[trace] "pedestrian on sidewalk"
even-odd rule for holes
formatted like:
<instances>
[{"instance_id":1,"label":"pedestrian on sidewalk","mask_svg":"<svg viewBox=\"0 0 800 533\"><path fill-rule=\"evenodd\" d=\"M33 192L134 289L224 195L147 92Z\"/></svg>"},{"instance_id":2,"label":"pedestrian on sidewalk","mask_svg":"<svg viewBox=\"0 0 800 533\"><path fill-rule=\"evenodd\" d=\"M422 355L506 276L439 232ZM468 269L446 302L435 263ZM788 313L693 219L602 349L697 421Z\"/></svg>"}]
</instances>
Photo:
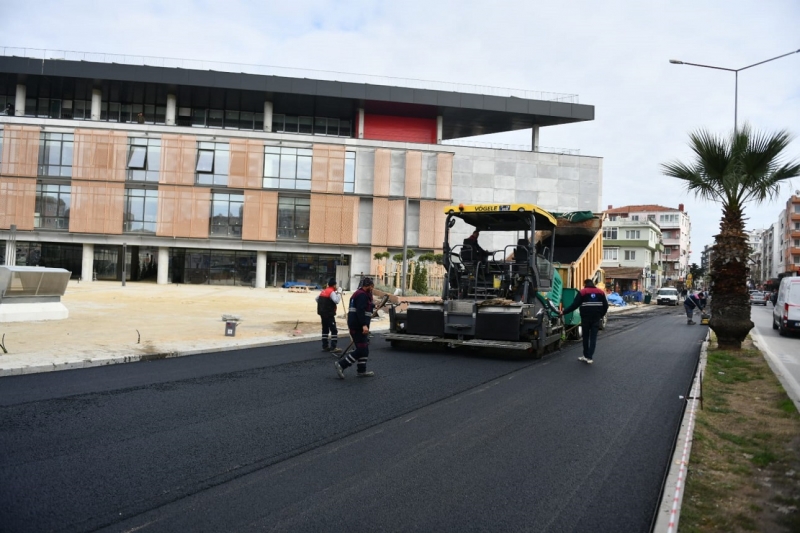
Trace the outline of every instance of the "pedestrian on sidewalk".
<instances>
[{"instance_id":1,"label":"pedestrian on sidewalk","mask_svg":"<svg viewBox=\"0 0 800 533\"><path fill-rule=\"evenodd\" d=\"M690 291L684 302L684 307L687 317L687 325L693 325L697 323L693 321L693 314L695 309L702 311L703 309L702 303L697 295Z\"/></svg>"},{"instance_id":2,"label":"pedestrian on sidewalk","mask_svg":"<svg viewBox=\"0 0 800 533\"><path fill-rule=\"evenodd\" d=\"M322 351L330 352L334 354L339 354L343 351L337 347L338 341L338 331L335 318L337 308L342 299L336 289L337 282L335 278L328 279L328 286L320 292L316 299L317 303L317 312L321 319L322 331ZM329 332L330 334L330 344L329 341Z\"/></svg>"},{"instance_id":3,"label":"pedestrian on sidewalk","mask_svg":"<svg viewBox=\"0 0 800 533\"><path fill-rule=\"evenodd\" d=\"M375 372L367 371L367 364L369 353L369 329L374 306L372 292L375 285L371 278L365 277L361 283L361 287L352 294L350 299L347 322L350 334L356 349L346 354L334 363L337 372L340 378L344 379L344 370L356 363L358 377L373 377Z\"/></svg>"},{"instance_id":4,"label":"pedestrian on sidewalk","mask_svg":"<svg viewBox=\"0 0 800 533\"><path fill-rule=\"evenodd\" d=\"M604 291L596 287L591 279L585 279L584 288L579 292L571 305L559 312L561 315L568 314L580 308L581 323L583 331L583 355L577 359L588 364L593 364L593 356L595 351L597 336L602 318L606 315L609 305Z\"/></svg>"}]
</instances>

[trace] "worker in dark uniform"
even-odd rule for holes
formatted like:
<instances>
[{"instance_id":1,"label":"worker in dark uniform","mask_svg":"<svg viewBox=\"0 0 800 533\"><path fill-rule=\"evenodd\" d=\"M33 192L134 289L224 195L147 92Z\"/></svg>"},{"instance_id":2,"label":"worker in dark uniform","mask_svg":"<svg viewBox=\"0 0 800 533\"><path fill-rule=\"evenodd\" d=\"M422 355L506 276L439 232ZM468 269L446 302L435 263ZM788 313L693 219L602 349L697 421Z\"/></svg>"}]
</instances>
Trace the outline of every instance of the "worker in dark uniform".
<instances>
[{"instance_id":1,"label":"worker in dark uniform","mask_svg":"<svg viewBox=\"0 0 800 533\"><path fill-rule=\"evenodd\" d=\"M478 238L480 233L479 230L475 230L469 237L463 240L461 256L463 260L468 262L477 261L485 262L490 254L479 245Z\"/></svg>"},{"instance_id":2,"label":"worker in dark uniform","mask_svg":"<svg viewBox=\"0 0 800 533\"><path fill-rule=\"evenodd\" d=\"M568 314L580 308L581 323L583 330L583 355L577 359L588 364L593 364L593 355L595 351L597 335L602 318L606 315L609 305L604 291L596 287L591 279L585 279L584 287L576 296L572 304L560 312L561 315Z\"/></svg>"},{"instance_id":3,"label":"worker in dark uniform","mask_svg":"<svg viewBox=\"0 0 800 533\"><path fill-rule=\"evenodd\" d=\"M344 379L344 370L356 363L358 377L373 377L375 372L367 371L367 362L369 354L369 328L374 306L372 293L374 284L371 278L365 277L361 283L361 287L354 292L350 299L347 322L350 334L355 346L355 350L345 355L334 363L337 372L340 378Z\"/></svg>"},{"instance_id":4,"label":"worker in dark uniform","mask_svg":"<svg viewBox=\"0 0 800 533\"><path fill-rule=\"evenodd\" d=\"M317 312L321 319L322 331L322 350L337 354L341 354L341 349L337 348L338 340L338 331L335 318L337 307L341 301L341 297L336 290L337 281L334 277L328 280L328 286L320 292L316 299L317 303ZM330 334L330 345L329 342L329 332Z\"/></svg>"}]
</instances>

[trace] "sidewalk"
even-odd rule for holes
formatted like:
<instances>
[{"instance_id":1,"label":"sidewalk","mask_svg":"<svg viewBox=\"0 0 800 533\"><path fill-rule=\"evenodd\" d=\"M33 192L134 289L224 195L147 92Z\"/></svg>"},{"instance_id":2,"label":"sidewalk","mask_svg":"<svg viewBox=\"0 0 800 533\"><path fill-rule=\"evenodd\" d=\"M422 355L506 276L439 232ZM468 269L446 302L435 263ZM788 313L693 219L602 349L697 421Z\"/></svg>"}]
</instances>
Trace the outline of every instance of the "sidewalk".
<instances>
[{"instance_id":1,"label":"sidewalk","mask_svg":"<svg viewBox=\"0 0 800 533\"><path fill-rule=\"evenodd\" d=\"M321 333L314 299L318 291L294 294L279 288L255 289L244 287L197 285L160 285L145 282L129 283L123 288L120 282L81 283L72 280L62 301L69 311L69 319L51 321L0 323L0 339L5 335L4 344L8 354L0 353L0 377L4 376L80 368L225 350L317 340ZM241 317L234 337L226 337L222 314ZM609 313L638 312L651 306L630 305L622 308L610 307ZM337 319L343 344L349 343L344 319ZM388 329L388 316L374 323L373 331ZM345 311L340 305L340 315Z\"/></svg>"},{"instance_id":2,"label":"sidewalk","mask_svg":"<svg viewBox=\"0 0 800 533\"><path fill-rule=\"evenodd\" d=\"M66 320L0 323L0 338L5 335L4 345L9 353L0 353L0 376L79 368L257 346L307 341L320 338L320 326L314 299L319 291L292 294L285 289L253 289L245 287L198 285L157 285L153 283L129 283L123 288L120 282L80 283L72 280L62 301L70 313ZM226 337L222 314L235 315L241 318L234 337ZM338 321L343 341L348 341L344 319ZM388 318L375 323L375 330L388 328Z\"/></svg>"}]
</instances>

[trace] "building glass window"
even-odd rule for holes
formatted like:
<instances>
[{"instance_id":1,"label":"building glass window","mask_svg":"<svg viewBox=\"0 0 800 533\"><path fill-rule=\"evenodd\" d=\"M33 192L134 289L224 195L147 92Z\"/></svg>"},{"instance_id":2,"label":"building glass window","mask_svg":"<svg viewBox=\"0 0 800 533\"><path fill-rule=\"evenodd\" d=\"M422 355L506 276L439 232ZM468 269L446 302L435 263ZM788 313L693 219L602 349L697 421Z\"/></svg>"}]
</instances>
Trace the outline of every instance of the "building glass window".
<instances>
[{"instance_id":1,"label":"building glass window","mask_svg":"<svg viewBox=\"0 0 800 533\"><path fill-rule=\"evenodd\" d=\"M278 206L278 220L277 237L280 239L286 239L307 242L310 218L310 198L279 197Z\"/></svg>"},{"instance_id":2,"label":"building glass window","mask_svg":"<svg viewBox=\"0 0 800 533\"><path fill-rule=\"evenodd\" d=\"M604 248L603 251L603 260L607 260L616 261L618 260L618 248Z\"/></svg>"},{"instance_id":3,"label":"building glass window","mask_svg":"<svg viewBox=\"0 0 800 533\"><path fill-rule=\"evenodd\" d=\"M212 205L210 235L213 237L228 237L241 238L242 232L242 217L244 198L243 193L214 193L212 196Z\"/></svg>"},{"instance_id":4,"label":"building glass window","mask_svg":"<svg viewBox=\"0 0 800 533\"><path fill-rule=\"evenodd\" d=\"M125 188L124 224L123 231L129 233L133 233L156 234L158 197L158 190L152 189Z\"/></svg>"},{"instance_id":5,"label":"building glass window","mask_svg":"<svg viewBox=\"0 0 800 533\"><path fill-rule=\"evenodd\" d=\"M344 193L354 193L355 177L355 163L356 153L353 151L347 151L345 154L344 183Z\"/></svg>"},{"instance_id":6,"label":"building glass window","mask_svg":"<svg viewBox=\"0 0 800 533\"><path fill-rule=\"evenodd\" d=\"M636 259L636 252L631 250L626 250L625 253L625 260L628 261L632 261Z\"/></svg>"},{"instance_id":7,"label":"building glass window","mask_svg":"<svg viewBox=\"0 0 800 533\"><path fill-rule=\"evenodd\" d=\"M41 146L39 154L39 159L38 176L51 176L72 177L73 151L73 134L49 133L42 132L40 140Z\"/></svg>"},{"instance_id":8,"label":"building glass window","mask_svg":"<svg viewBox=\"0 0 800 533\"><path fill-rule=\"evenodd\" d=\"M800 214L800 204L795 204L794 207L794 213L799 214Z\"/></svg>"},{"instance_id":9,"label":"building glass window","mask_svg":"<svg viewBox=\"0 0 800 533\"><path fill-rule=\"evenodd\" d=\"M618 232L618 228L604 228L603 231L603 238L606 239L617 239Z\"/></svg>"},{"instance_id":10,"label":"building glass window","mask_svg":"<svg viewBox=\"0 0 800 533\"><path fill-rule=\"evenodd\" d=\"M640 239L640 230L626 230L626 239L633 239L637 240Z\"/></svg>"},{"instance_id":11,"label":"building glass window","mask_svg":"<svg viewBox=\"0 0 800 533\"><path fill-rule=\"evenodd\" d=\"M34 221L34 226L37 228L59 230L67 230L69 227L69 219L71 188L71 185L50 184L38 183L36 187L36 191Z\"/></svg>"},{"instance_id":12,"label":"building glass window","mask_svg":"<svg viewBox=\"0 0 800 533\"><path fill-rule=\"evenodd\" d=\"M161 153L161 139L141 138L134 137L129 139L129 145L127 169L128 168L127 179L133 181L140 181L157 183L159 179L159 172Z\"/></svg>"},{"instance_id":13,"label":"building glass window","mask_svg":"<svg viewBox=\"0 0 800 533\"><path fill-rule=\"evenodd\" d=\"M230 110L219 110L192 108L185 107L178 109L177 122L178 126L206 127L245 130L263 130L263 113L258 113L246 111Z\"/></svg>"},{"instance_id":14,"label":"building glass window","mask_svg":"<svg viewBox=\"0 0 800 533\"><path fill-rule=\"evenodd\" d=\"M278 133L293 133L347 137L351 137L351 121L346 119L323 117L295 116L280 114L273 114L272 131Z\"/></svg>"},{"instance_id":15,"label":"building glass window","mask_svg":"<svg viewBox=\"0 0 800 533\"><path fill-rule=\"evenodd\" d=\"M198 142L198 153L196 167L196 184L201 185L206 185L227 186L228 181L229 163L229 145L226 143L204 142Z\"/></svg>"},{"instance_id":16,"label":"building glass window","mask_svg":"<svg viewBox=\"0 0 800 533\"><path fill-rule=\"evenodd\" d=\"M295 190L311 190L312 150L310 149L267 146L265 150L263 188L277 188Z\"/></svg>"}]
</instances>

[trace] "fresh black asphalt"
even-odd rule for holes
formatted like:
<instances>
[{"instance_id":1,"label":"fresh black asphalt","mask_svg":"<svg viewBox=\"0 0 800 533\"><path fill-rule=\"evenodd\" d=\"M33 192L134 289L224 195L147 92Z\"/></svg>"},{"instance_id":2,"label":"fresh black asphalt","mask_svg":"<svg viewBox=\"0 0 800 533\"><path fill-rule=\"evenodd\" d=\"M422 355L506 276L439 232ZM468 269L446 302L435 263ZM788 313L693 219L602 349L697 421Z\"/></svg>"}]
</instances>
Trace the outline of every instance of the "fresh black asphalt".
<instances>
[{"instance_id":1,"label":"fresh black asphalt","mask_svg":"<svg viewBox=\"0 0 800 533\"><path fill-rule=\"evenodd\" d=\"M565 531L649 531L684 404L706 328L688 325L675 309L658 308L645 314L611 317L608 329L600 334L593 367L578 362L579 342L537 361L463 352L392 349L378 337L373 340L370 366L378 377L358 380L351 368L345 381L337 379L330 355L320 352L316 342L0 379L0 531Z\"/></svg>"}]
</instances>

